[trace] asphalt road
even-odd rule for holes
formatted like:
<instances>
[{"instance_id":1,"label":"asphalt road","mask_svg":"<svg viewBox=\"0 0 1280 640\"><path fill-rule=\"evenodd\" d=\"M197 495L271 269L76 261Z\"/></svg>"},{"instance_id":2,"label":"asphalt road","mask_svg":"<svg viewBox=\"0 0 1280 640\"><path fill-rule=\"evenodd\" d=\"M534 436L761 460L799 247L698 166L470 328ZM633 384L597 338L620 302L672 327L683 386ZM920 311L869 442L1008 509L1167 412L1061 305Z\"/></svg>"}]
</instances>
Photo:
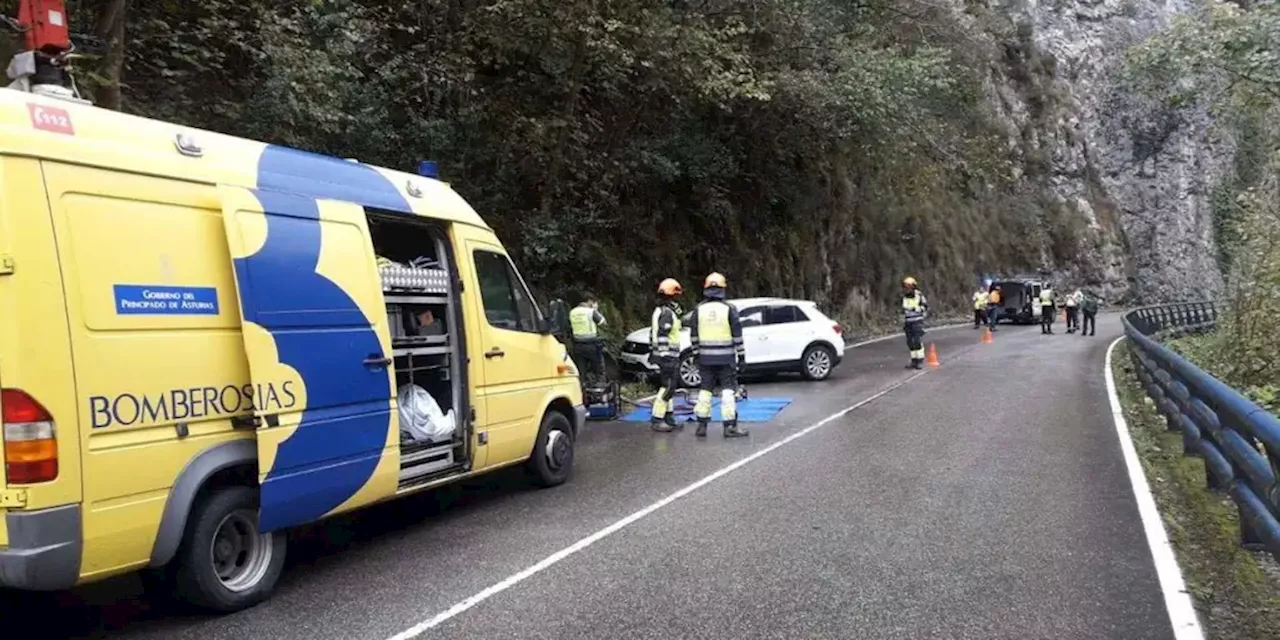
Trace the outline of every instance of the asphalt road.
<instances>
[{"instance_id":1,"label":"asphalt road","mask_svg":"<svg viewBox=\"0 0 1280 640\"><path fill-rule=\"evenodd\" d=\"M137 578L128 577L61 594L0 594L0 620L39 620L48 637L203 639L392 638L500 583L508 587L421 632L423 638L1090 638L1168 638L1172 635L1111 418L1101 370L1106 346L1120 331L1119 316L1105 316L1096 337L1041 336L1036 328L1002 327L991 345L967 328L931 331L943 365L922 375L903 369L906 348L899 338L853 349L831 380L817 384L785 380L750 384L752 394L795 398L772 423L751 425L751 438L724 441L716 427L703 443L691 431L656 435L641 423L591 423L580 440L574 480L554 490L534 490L512 473L375 508L298 532L275 599L249 611L219 618L193 615L149 599ZM555 553L749 456L758 456L514 584L502 582ZM831 416L873 396L871 401L828 421Z\"/></svg>"}]
</instances>

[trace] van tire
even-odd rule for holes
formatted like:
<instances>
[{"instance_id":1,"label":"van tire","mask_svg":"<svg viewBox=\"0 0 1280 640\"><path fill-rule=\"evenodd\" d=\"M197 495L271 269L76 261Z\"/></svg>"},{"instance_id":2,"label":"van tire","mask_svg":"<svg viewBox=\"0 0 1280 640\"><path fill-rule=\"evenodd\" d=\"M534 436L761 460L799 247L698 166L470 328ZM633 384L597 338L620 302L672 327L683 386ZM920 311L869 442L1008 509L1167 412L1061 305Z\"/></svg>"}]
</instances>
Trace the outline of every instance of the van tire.
<instances>
[{"instance_id":1,"label":"van tire","mask_svg":"<svg viewBox=\"0 0 1280 640\"><path fill-rule=\"evenodd\" d=\"M177 564L174 574L177 590L183 600L200 608L222 613L238 611L255 605L265 600L271 595L283 569L287 544L286 534L281 531L264 534L258 533L259 499L257 489L241 486L232 486L215 490L200 502L187 526L175 560ZM222 571L227 577L220 577L218 561L215 557L217 553L227 554L222 561Z\"/></svg>"},{"instance_id":2,"label":"van tire","mask_svg":"<svg viewBox=\"0 0 1280 640\"><path fill-rule=\"evenodd\" d=\"M562 413L551 409L544 417L538 433L533 452L528 464L528 470L532 475L535 483L543 487L553 487L562 484L568 480L572 473L575 441L571 421Z\"/></svg>"}]
</instances>

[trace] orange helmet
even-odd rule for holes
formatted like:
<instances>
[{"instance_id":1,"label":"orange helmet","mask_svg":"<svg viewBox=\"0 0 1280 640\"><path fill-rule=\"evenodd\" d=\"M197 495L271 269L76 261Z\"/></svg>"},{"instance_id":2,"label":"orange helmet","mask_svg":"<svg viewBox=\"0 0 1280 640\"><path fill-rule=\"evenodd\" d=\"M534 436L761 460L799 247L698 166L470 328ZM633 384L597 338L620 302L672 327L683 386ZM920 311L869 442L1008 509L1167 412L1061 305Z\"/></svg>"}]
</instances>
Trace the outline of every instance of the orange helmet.
<instances>
[{"instance_id":1,"label":"orange helmet","mask_svg":"<svg viewBox=\"0 0 1280 640\"><path fill-rule=\"evenodd\" d=\"M670 297L680 296L683 292L681 284L676 280L672 278L666 278L658 285L658 292L663 295Z\"/></svg>"},{"instance_id":2,"label":"orange helmet","mask_svg":"<svg viewBox=\"0 0 1280 640\"><path fill-rule=\"evenodd\" d=\"M710 273L704 281L704 289L716 287L723 288L727 288L727 282L725 277L721 274L717 272Z\"/></svg>"}]
</instances>

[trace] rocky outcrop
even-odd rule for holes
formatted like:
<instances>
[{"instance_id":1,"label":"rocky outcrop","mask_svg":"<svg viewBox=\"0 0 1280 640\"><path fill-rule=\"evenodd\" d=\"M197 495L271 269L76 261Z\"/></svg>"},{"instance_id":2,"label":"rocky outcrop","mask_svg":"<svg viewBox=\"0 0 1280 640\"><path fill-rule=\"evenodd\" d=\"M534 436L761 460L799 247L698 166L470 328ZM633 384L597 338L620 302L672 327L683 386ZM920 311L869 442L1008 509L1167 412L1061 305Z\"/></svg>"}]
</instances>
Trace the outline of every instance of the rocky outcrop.
<instances>
[{"instance_id":1,"label":"rocky outcrop","mask_svg":"<svg viewBox=\"0 0 1280 640\"><path fill-rule=\"evenodd\" d=\"M1048 194L1076 226L1074 259L1065 259L1047 242L1043 261L1058 282L1092 286L1114 301L1149 302L1192 298L1221 291L1222 280L1216 259L1209 193L1214 182L1230 168L1233 145L1215 134L1208 112L1177 113L1126 91L1120 81L1125 50L1166 25L1173 15L1195 8L1189 0L1027 0L988 5L985 9L1012 21L1012 33L992 34L1000 53L990 65L989 93L1009 137L1011 149L1027 182Z\"/></svg>"}]
</instances>

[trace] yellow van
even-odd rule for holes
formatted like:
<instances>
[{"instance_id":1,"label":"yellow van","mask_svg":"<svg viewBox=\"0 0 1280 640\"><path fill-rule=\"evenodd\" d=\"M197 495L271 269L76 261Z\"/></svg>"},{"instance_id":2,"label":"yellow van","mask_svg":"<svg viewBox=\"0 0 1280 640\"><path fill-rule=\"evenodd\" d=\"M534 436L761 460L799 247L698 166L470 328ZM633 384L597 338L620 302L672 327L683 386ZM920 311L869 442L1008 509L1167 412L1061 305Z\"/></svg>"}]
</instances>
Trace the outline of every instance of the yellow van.
<instances>
[{"instance_id":1,"label":"yellow van","mask_svg":"<svg viewBox=\"0 0 1280 640\"><path fill-rule=\"evenodd\" d=\"M287 528L510 465L525 464L542 485L562 484L571 474L575 439L586 417L576 370L492 230L456 192L436 179L221 135L16 91L0 90L0 411L3 416L3 473L0 477L0 587L53 591L141 568L167 580L189 602L225 612L268 598L283 568Z\"/></svg>"}]
</instances>

